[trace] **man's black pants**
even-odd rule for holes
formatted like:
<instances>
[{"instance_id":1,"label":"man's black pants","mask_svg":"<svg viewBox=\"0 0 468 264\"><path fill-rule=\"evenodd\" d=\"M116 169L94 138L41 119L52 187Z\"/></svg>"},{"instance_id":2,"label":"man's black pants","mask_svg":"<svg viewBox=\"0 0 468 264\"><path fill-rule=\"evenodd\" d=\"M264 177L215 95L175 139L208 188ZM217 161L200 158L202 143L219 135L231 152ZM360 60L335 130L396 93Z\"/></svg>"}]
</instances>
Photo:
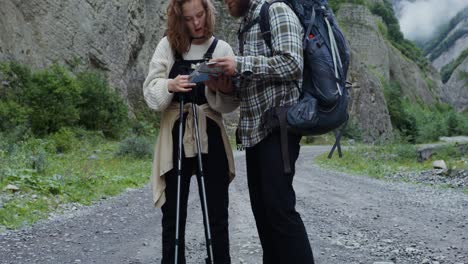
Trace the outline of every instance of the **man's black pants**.
<instances>
[{"instance_id":1,"label":"man's black pants","mask_svg":"<svg viewBox=\"0 0 468 264\"><path fill-rule=\"evenodd\" d=\"M290 158L292 173L288 174L284 173L284 168L281 149L280 135L278 131L271 134L254 146L246 149L247 173L251 204L263 250L263 264L314 264L312 252L305 228L299 213L295 209L296 196L292 184L295 171L295 163L298 157L300 148L299 142L301 137L292 134L288 135L289 158Z\"/></svg>"},{"instance_id":2,"label":"man's black pants","mask_svg":"<svg viewBox=\"0 0 468 264\"><path fill-rule=\"evenodd\" d=\"M221 135L220 129L215 122L207 117L208 149L208 154L202 156L202 163L205 176L205 181L208 211L209 216L213 250L215 264L231 264L229 249L228 214L228 204L229 168L225 150ZM163 255L161 264L174 264L175 246L176 210L177 186L177 176L178 126L177 121L172 132L174 149L173 153L174 169L166 174L166 190L165 188L166 201L161 209L163 213L162 222ZM185 228L187 213L187 205L189 192L190 180L192 176L197 170L198 162L196 157L190 158L183 157L182 164L181 190L180 205L179 245L178 264L185 264ZM200 232L204 232L202 227L199 228Z\"/></svg>"}]
</instances>

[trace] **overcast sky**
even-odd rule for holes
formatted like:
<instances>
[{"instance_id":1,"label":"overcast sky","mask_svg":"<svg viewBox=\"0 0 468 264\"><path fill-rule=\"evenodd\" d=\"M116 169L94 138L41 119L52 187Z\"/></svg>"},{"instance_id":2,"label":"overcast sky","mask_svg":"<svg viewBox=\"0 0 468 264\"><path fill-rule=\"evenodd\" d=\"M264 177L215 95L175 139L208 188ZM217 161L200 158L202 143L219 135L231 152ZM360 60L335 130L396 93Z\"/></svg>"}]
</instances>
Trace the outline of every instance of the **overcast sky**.
<instances>
[{"instance_id":1,"label":"overcast sky","mask_svg":"<svg viewBox=\"0 0 468 264\"><path fill-rule=\"evenodd\" d=\"M461 10L468 5L468 0L418 0L411 2L403 0L398 8L399 19L401 30L405 37L412 40L426 40L431 38L438 26L448 22L452 18Z\"/></svg>"}]
</instances>

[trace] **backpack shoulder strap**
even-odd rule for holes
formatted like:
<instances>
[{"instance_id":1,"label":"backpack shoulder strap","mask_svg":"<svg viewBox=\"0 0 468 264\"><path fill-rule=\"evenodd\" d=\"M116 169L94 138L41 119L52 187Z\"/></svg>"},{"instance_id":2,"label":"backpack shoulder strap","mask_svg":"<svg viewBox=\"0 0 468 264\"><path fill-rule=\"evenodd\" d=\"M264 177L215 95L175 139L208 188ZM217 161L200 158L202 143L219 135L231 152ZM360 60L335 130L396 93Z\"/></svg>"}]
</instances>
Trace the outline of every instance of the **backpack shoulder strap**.
<instances>
[{"instance_id":1,"label":"backpack shoulder strap","mask_svg":"<svg viewBox=\"0 0 468 264\"><path fill-rule=\"evenodd\" d=\"M270 20L270 16L268 11L271 5L275 3L281 2L286 4L294 11L293 7L291 6L289 2L282 0L275 0L271 1L265 1L262 6L260 11L259 18L259 24L262 36L266 44L270 50L273 50L272 47L271 31Z\"/></svg>"},{"instance_id":2,"label":"backpack shoulder strap","mask_svg":"<svg viewBox=\"0 0 468 264\"><path fill-rule=\"evenodd\" d=\"M219 39L215 38L214 39L210 46L206 52L203 57L203 59L207 61L211 59L212 59L213 54L218 42L218 40Z\"/></svg>"},{"instance_id":3,"label":"backpack shoulder strap","mask_svg":"<svg viewBox=\"0 0 468 264\"><path fill-rule=\"evenodd\" d=\"M244 34L249 30L256 24L259 22L259 17L258 17L251 21L242 28L243 29L239 28L238 34L238 38L239 48L240 54L243 54L244 48Z\"/></svg>"},{"instance_id":4,"label":"backpack shoulder strap","mask_svg":"<svg viewBox=\"0 0 468 264\"><path fill-rule=\"evenodd\" d=\"M262 6L260 11L259 18L259 24L262 36L266 44L271 51L272 49L271 31L270 20L270 16L268 10L272 3L268 3L266 0Z\"/></svg>"}]
</instances>

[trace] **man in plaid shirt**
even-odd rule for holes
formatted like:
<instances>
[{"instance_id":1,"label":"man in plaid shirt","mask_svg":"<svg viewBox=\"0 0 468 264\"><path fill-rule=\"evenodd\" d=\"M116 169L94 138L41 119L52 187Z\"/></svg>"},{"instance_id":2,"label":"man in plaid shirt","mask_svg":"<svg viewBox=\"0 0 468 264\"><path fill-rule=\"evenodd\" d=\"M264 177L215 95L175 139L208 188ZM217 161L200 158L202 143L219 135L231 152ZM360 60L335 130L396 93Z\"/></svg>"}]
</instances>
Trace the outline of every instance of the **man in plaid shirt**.
<instances>
[{"instance_id":1,"label":"man in plaid shirt","mask_svg":"<svg viewBox=\"0 0 468 264\"><path fill-rule=\"evenodd\" d=\"M302 219L295 209L295 193L292 185L295 165L300 149L300 136L288 133L288 150L291 173L285 173L281 149L280 133L276 130L267 129L262 121L267 111L279 106L291 105L297 102L300 94L299 88L302 82L303 56L302 39L303 29L297 17L287 4L281 2L272 4L269 9L272 43L272 51L268 48L261 34L258 19L261 7L265 0L224 0L232 16L243 18L239 31L239 56L218 58L211 60L224 69L225 74L232 76L238 80L237 92L240 98L240 118L238 130L238 136L246 150L247 173L251 204L263 250L263 263L314 264L312 251Z\"/></svg>"}]
</instances>

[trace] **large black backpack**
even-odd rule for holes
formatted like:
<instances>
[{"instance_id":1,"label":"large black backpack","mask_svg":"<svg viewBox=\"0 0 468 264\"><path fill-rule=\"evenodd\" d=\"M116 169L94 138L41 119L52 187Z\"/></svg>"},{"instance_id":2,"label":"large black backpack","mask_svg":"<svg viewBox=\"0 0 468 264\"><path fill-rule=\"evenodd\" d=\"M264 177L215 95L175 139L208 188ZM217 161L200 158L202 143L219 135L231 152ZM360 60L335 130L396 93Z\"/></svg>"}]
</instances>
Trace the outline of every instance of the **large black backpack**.
<instances>
[{"instance_id":1,"label":"large black backpack","mask_svg":"<svg viewBox=\"0 0 468 264\"><path fill-rule=\"evenodd\" d=\"M276 0L270 2L266 1L261 8L260 15L257 21L260 27L266 45L272 50L272 44L270 28L270 19L268 10L271 5L277 2L284 2L293 10L299 19L304 29L303 44L304 58L303 81L300 98L297 104L287 107L277 108L267 114L266 120L270 120L271 126L279 126L283 130L289 130L302 135L320 135L331 131L335 132L336 141L328 157L332 156L334 150L338 147L339 156L342 156L340 145L341 136L348 119L348 113L347 109L349 98L348 87L346 80L349 63L349 51L344 37L331 10L328 5L326 0Z\"/></svg>"}]
</instances>

